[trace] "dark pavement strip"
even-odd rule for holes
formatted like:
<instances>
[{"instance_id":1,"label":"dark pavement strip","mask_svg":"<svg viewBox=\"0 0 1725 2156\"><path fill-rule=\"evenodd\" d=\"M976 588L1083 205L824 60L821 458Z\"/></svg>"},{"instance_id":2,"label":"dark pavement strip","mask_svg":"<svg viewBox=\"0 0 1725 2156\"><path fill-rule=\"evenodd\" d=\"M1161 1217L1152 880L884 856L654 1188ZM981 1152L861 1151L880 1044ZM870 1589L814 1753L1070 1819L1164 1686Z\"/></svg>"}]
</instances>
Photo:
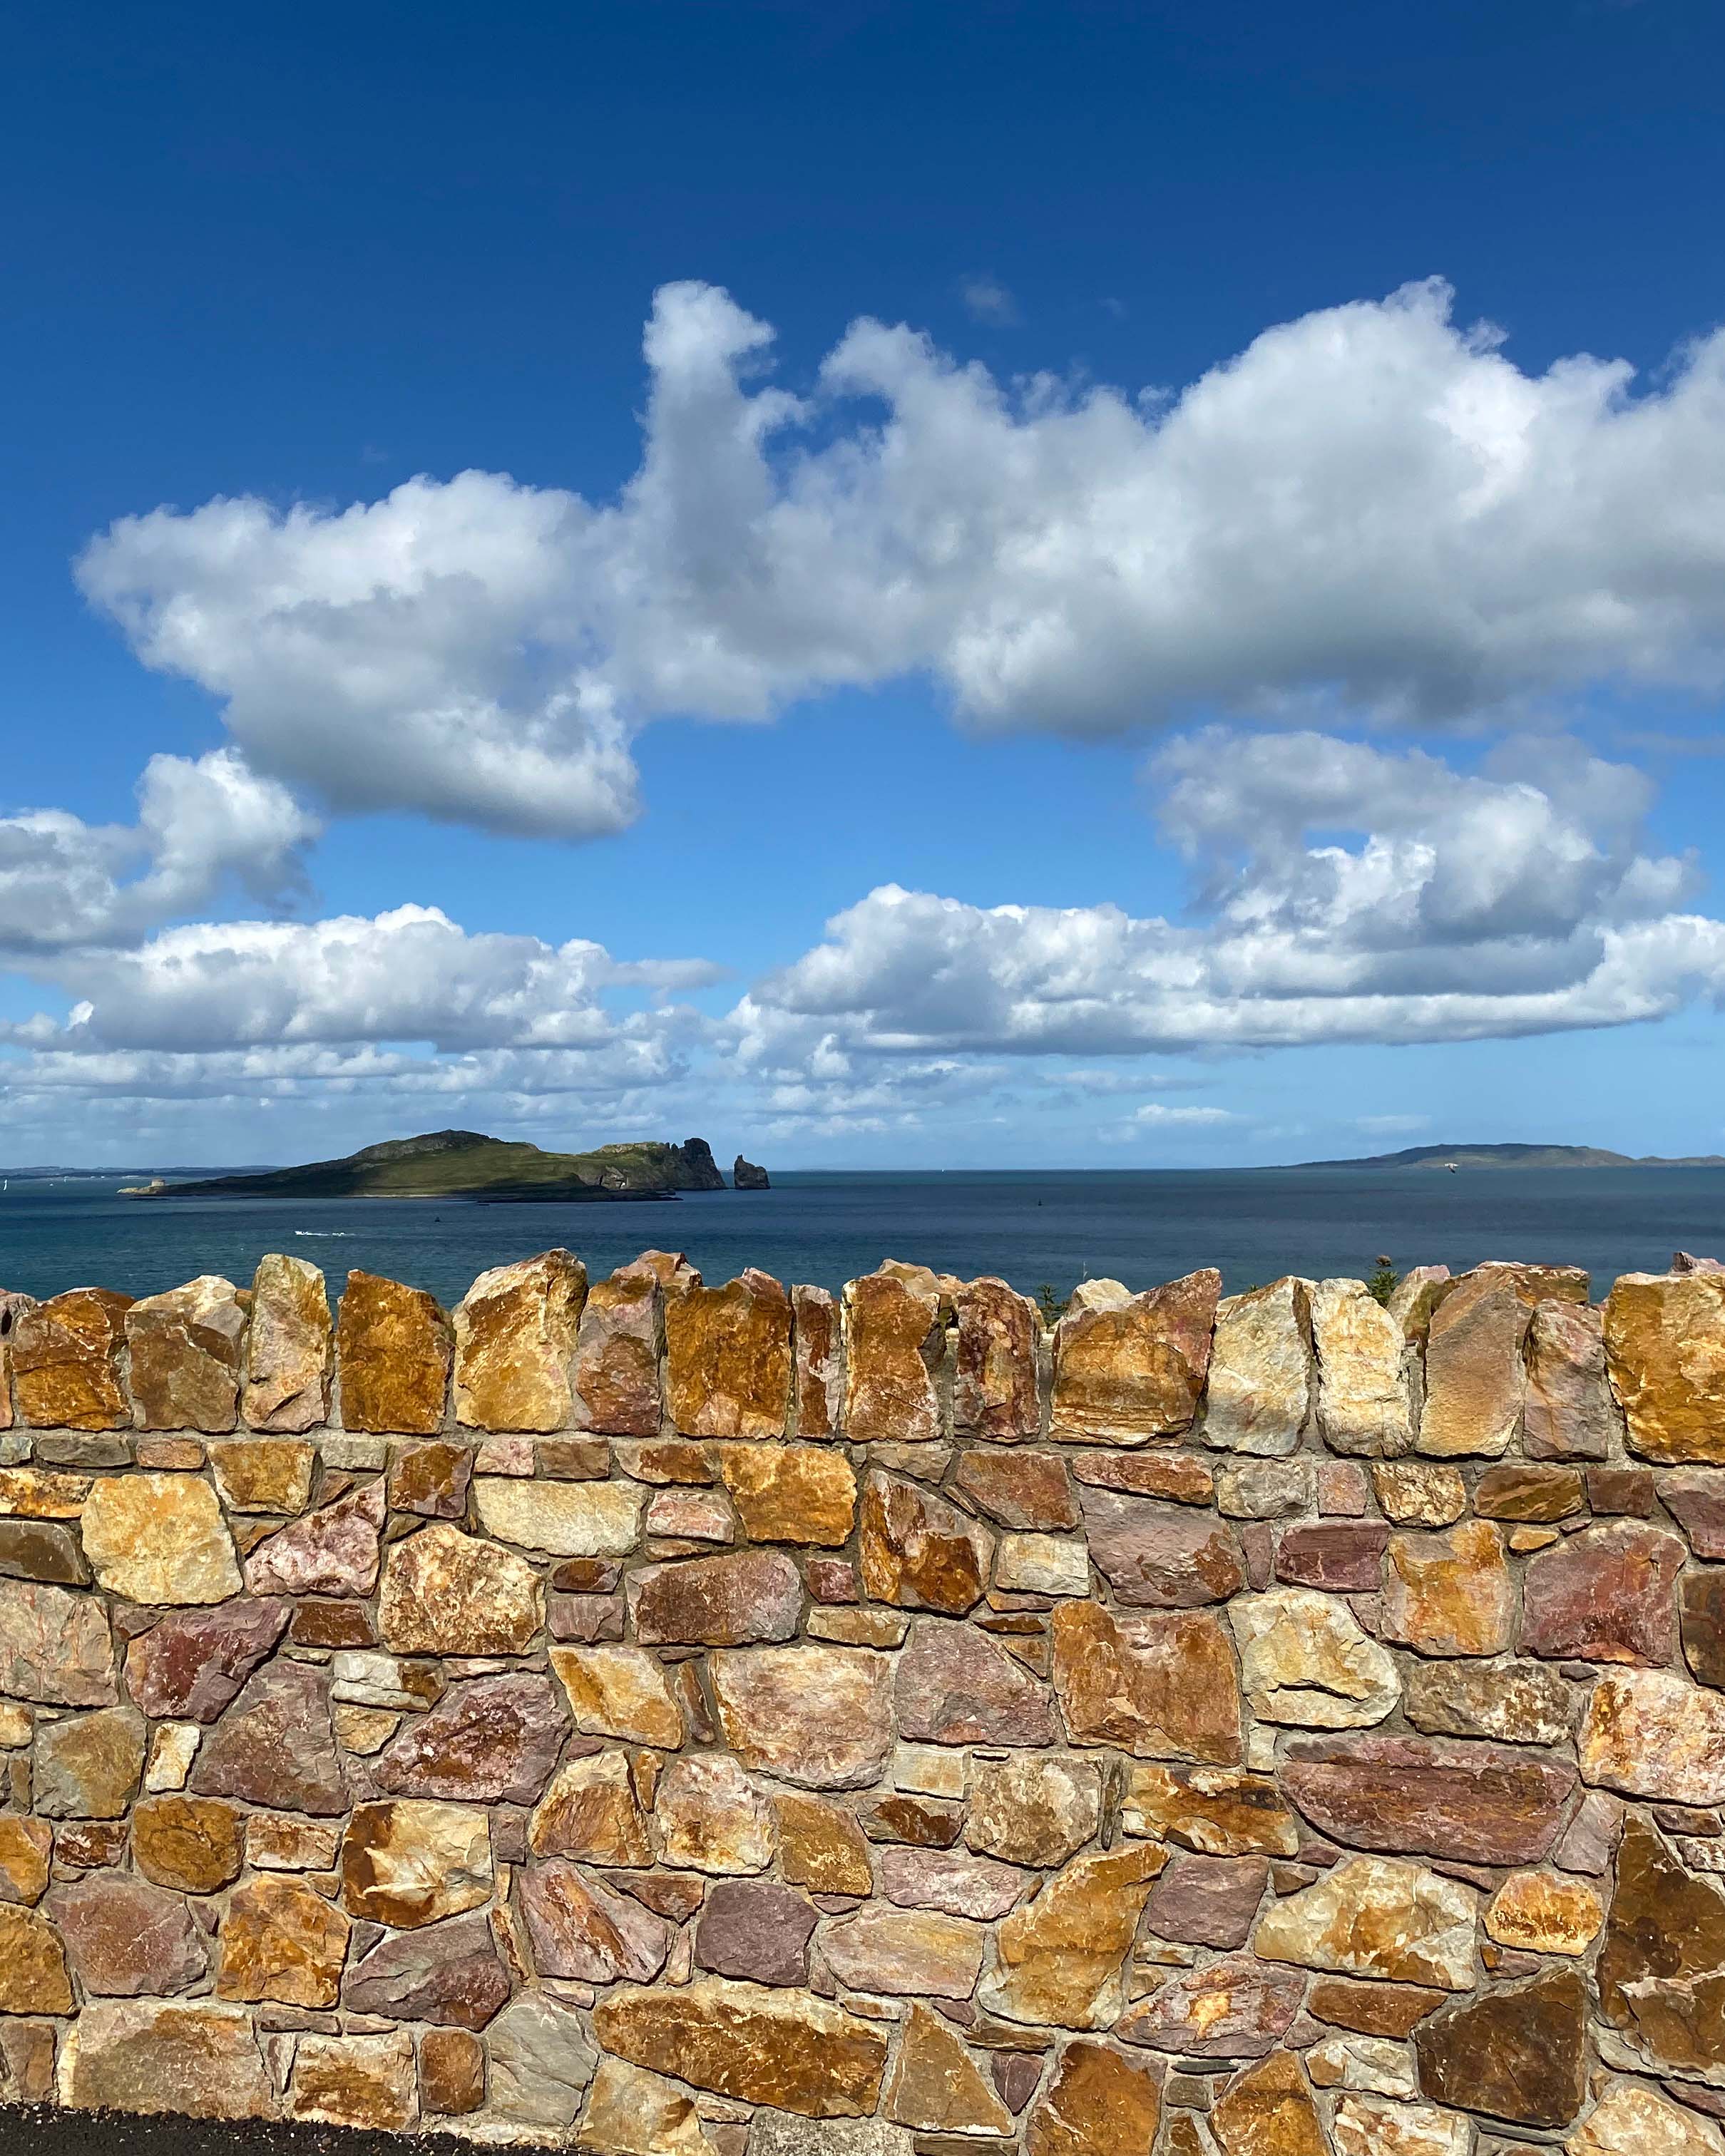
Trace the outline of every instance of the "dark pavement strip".
<instances>
[{"instance_id":1,"label":"dark pavement strip","mask_svg":"<svg viewBox=\"0 0 1725 2156\"><path fill-rule=\"evenodd\" d=\"M146 2115L0 2104L0 2151L6 2156L409 2156L417 2150L427 2156L472 2156L474 2143L445 2133L389 2133L295 2122L199 2120L173 2114Z\"/></svg>"}]
</instances>

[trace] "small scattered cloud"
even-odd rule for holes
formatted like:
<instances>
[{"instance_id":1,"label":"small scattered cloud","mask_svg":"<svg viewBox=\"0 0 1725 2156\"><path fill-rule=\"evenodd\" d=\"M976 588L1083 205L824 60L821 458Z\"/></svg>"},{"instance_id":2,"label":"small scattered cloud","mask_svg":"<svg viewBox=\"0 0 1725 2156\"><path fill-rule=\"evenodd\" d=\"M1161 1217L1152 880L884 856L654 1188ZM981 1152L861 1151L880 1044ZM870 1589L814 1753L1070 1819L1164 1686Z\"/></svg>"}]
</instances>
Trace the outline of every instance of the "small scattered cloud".
<instances>
[{"instance_id":1,"label":"small scattered cloud","mask_svg":"<svg viewBox=\"0 0 1725 2156\"><path fill-rule=\"evenodd\" d=\"M995 328L1018 326L1022 318L1014 296L997 278L987 274L973 274L960 280L959 295L967 311L975 321Z\"/></svg>"}]
</instances>

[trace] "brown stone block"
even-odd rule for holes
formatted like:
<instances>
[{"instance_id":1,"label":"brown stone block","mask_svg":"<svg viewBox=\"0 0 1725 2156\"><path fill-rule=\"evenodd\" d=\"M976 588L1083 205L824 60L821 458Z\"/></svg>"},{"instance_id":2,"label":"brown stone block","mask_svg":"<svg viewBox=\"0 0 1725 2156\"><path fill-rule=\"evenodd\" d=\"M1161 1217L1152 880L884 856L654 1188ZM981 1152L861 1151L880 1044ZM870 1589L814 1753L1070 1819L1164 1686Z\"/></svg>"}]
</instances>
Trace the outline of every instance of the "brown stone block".
<instances>
[{"instance_id":1,"label":"brown stone block","mask_svg":"<svg viewBox=\"0 0 1725 2156\"><path fill-rule=\"evenodd\" d=\"M1631 1467L1592 1466L1584 1471L1589 1502L1595 1513L1651 1518L1655 1502L1655 1479L1650 1469Z\"/></svg>"},{"instance_id":2,"label":"brown stone block","mask_svg":"<svg viewBox=\"0 0 1725 2156\"><path fill-rule=\"evenodd\" d=\"M37 1731L33 1779L33 1810L45 1816L59 1819L118 1819L124 1815L137 1790L144 1762L146 1725L142 1717L130 1708L116 1707L40 1724Z\"/></svg>"},{"instance_id":3,"label":"brown stone block","mask_svg":"<svg viewBox=\"0 0 1725 2156\"><path fill-rule=\"evenodd\" d=\"M658 1436L662 1419L659 1372L665 1340L665 1291L653 1271L625 1268L591 1286L580 1321L573 1373L574 1404L572 1416L577 1428L610 1435L649 1438Z\"/></svg>"},{"instance_id":4,"label":"brown stone block","mask_svg":"<svg viewBox=\"0 0 1725 2156\"><path fill-rule=\"evenodd\" d=\"M1383 1637L1429 1656L1484 1656L1502 1652L1512 1644L1516 1597L1500 1531L1490 1522L1471 1519L1445 1533L1394 1535L1388 1546L1383 1603Z\"/></svg>"},{"instance_id":5,"label":"brown stone block","mask_svg":"<svg viewBox=\"0 0 1725 2156\"><path fill-rule=\"evenodd\" d=\"M133 1861L145 1877L162 1887L198 1895L212 1895L239 1876L245 1852L242 1815L232 1805L218 1799L170 1794L146 1798L138 1804L132 1818Z\"/></svg>"},{"instance_id":6,"label":"brown stone block","mask_svg":"<svg viewBox=\"0 0 1725 2156\"><path fill-rule=\"evenodd\" d=\"M1000 1279L986 1276L964 1284L953 1296L956 1332L952 1403L953 1434L968 1439L1009 1443L1035 1436L1040 1425L1036 1353L1042 1327L1035 1306Z\"/></svg>"},{"instance_id":7,"label":"brown stone block","mask_svg":"<svg viewBox=\"0 0 1725 2156\"><path fill-rule=\"evenodd\" d=\"M203 1743L193 1771L190 1785L195 1794L231 1797L249 1803L331 1817L347 1812L350 1799L330 1721L328 1670L279 1661L258 1670Z\"/></svg>"},{"instance_id":8,"label":"brown stone block","mask_svg":"<svg viewBox=\"0 0 1725 2156\"><path fill-rule=\"evenodd\" d=\"M1204 1612L1181 1611L1117 1618L1093 1602L1068 1602L1057 1608L1051 1617L1055 1684L1069 1734L1075 1743L1112 1745L1140 1758L1189 1758L1219 1764L1235 1764L1240 1758L1240 1691L1233 1652L1219 1620Z\"/></svg>"},{"instance_id":9,"label":"brown stone block","mask_svg":"<svg viewBox=\"0 0 1725 2156\"><path fill-rule=\"evenodd\" d=\"M19 1312L10 1334L9 1355L19 1418L34 1428L97 1431L126 1428L133 1419L119 1375L125 1318L133 1299L108 1290L87 1288L71 1291Z\"/></svg>"},{"instance_id":10,"label":"brown stone block","mask_svg":"<svg viewBox=\"0 0 1725 2156\"><path fill-rule=\"evenodd\" d=\"M1196 1416L1209 1366L1220 1282L1219 1273L1205 1270L1108 1306L1077 1310L1056 1327L1050 1435L1059 1441L1139 1444L1189 1429Z\"/></svg>"},{"instance_id":11,"label":"brown stone block","mask_svg":"<svg viewBox=\"0 0 1725 2156\"><path fill-rule=\"evenodd\" d=\"M894 1741L891 1704L891 1666L871 1650L809 1644L762 1646L721 1652L711 1657L711 1676L720 1720L726 1741L744 1766L809 1788L855 1787L875 1779Z\"/></svg>"},{"instance_id":12,"label":"brown stone block","mask_svg":"<svg viewBox=\"0 0 1725 2156\"><path fill-rule=\"evenodd\" d=\"M1425 1855L1452 1861L1497 1866L1537 1863L1548 1855L1577 1784L1574 1768L1506 1748L1389 1735L1296 1741L1291 1747L1280 1778L1286 1795L1321 1832L1340 1842L1397 1855Z\"/></svg>"},{"instance_id":13,"label":"brown stone block","mask_svg":"<svg viewBox=\"0 0 1725 2156\"><path fill-rule=\"evenodd\" d=\"M359 1599L369 1596L377 1584L387 1506L385 1480L379 1476L337 1501L294 1522L259 1543L247 1558L244 1569L247 1588L254 1595L313 1595Z\"/></svg>"},{"instance_id":14,"label":"brown stone block","mask_svg":"<svg viewBox=\"0 0 1725 2156\"><path fill-rule=\"evenodd\" d=\"M74 1998L61 1941L48 1918L34 1910L18 1906L0 1905L0 2015L69 2014L74 2010Z\"/></svg>"},{"instance_id":15,"label":"brown stone block","mask_svg":"<svg viewBox=\"0 0 1725 2156\"><path fill-rule=\"evenodd\" d=\"M388 1933L358 1953L349 1966L343 1986L343 2002L350 2010L473 2030L482 2030L509 2000L511 1988L498 1955L491 1923L485 1913L475 1912L406 1932Z\"/></svg>"},{"instance_id":16,"label":"brown stone block","mask_svg":"<svg viewBox=\"0 0 1725 2156\"><path fill-rule=\"evenodd\" d=\"M462 2117L480 2109L485 2098L485 2047L477 2037L467 2030L454 2028L434 2028L424 2030L418 2044L419 2103L424 2113Z\"/></svg>"},{"instance_id":17,"label":"brown stone block","mask_svg":"<svg viewBox=\"0 0 1725 2156\"><path fill-rule=\"evenodd\" d=\"M1301 2064L1294 2052L1277 2051L1237 2076L1220 2095L1209 2114L1209 2127L1225 2156L1327 2156L1327 2138Z\"/></svg>"},{"instance_id":18,"label":"brown stone block","mask_svg":"<svg viewBox=\"0 0 1725 2156\"><path fill-rule=\"evenodd\" d=\"M742 2102L759 2103L811 2118L865 2117L875 2111L887 2061L887 2036L881 2029L809 1994L708 1979L680 1989L618 1991L601 2000L593 2012L594 2033L605 2049L618 2056Z\"/></svg>"},{"instance_id":19,"label":"brown stone block","mask_svg":"<svg viewBox=\"0 0 1725 2156\"><path fill-rule=\"evenodd\" d=\"M311 1430L326 1419L332 1337L325 1278L320 1269L294 1257L274 1253L261 1258L254 1279L241 1409L246 1426L258 1430L297 1433Z\"/></svg>"},{"instance_id":20,"label":"brown stone block","mask_svg":"<svg viewBox=\"0 0 1725 2156\"><path fill-rule=\"evenodd\" d=\"M123 1322L128 1354L128 1383L136 1423L145 1430L231 1431L237 1422L240 1369L247 1317L231 1281L205 1275L178 1288L131 1303Z\"/></svg>"},{"instance_id":21,"label":"brown stone block","mask_svg":"<svg viewBox=\"0 0 1725 2156\"><path fill-rule=\"evenodd\" d=\"M110 1704L116 1698L112 1636L106 1613L97 1599L50 1585L0 1579L0 1694L48 1704L89 1707Z\"/></svg>"},{"instance_id":22,"label":"brown stone block","mask_svg":"<svg viewBox=\"0 0 1725 2156\"><path fill-rule=\"evenodd\" d=\"M1382 1522L1361 1521L1326 1522L1290 1528L1281 1536L1276 1554L1275 1577L1286 1583L1334 1592L1375 1592L1380 1584L1383 1558L1390 1532Z\"/></svg>"},{"instance_id":23,"label":"brown stone block","mask_svg":"<svg viewBox=\"0 0 1725 2156\"><path fill-rule=\"evenodd\" d=\"M229 1439L208 1449L208 1458L218 1492L230 1510L244 1512L293 1515L303 1511L309 1499L318 1455L313 1442L295 1437L261 1436Z\"/></svg>"},{"instance_id":24,"label":"brown stone block","mask_svg":"<svg viewBox=\"0 0 1725 2156\"><path fill-rule=\"evenodd\" d=\"M860 1538L860 1571L865 1594L872 1599L908 1608L929 1609L955 1616L965 1614L983 1597L994 1552L993 1535L953 1506L915 1483L876 1471L869 1474L864 1489Z\"/></svg>"},{"instance_id":25,"label":"brown stone block","mask_svg":"<svg viewBox=\"0 0 1725 2156\"><path fill-rule=\"evenodd\" d=\"M341 1842L340 1861L342 1904L350 1915L399 1929L417 1928L482 1905L491 1897L493 1867L486 1814L478 1808L424 1799L407 1799L356 1806Z\"/></svg>"},{"instance_id":26,"label":"brown stone block","mask_svg":"<svg viewBox=\"0 0 1725 2156\"><path fill-rule=\"evenodd\" d=\"M840 1308L837 1299L824 1288L799 1285L791 1288L793 1317L794 1391L794 1435L810 1438L833 1437L839 1430L845 1393L845 1364Z\"/></svg>"},{"instance_id":27,"label":"brown stone block","mask_svg":"<svg viewBox=\"0 0 1725 2156\"><path fill-rule=\"evenodd\" d=\"M1138 1844L1077 1857L1047 1881L1031 1902L1007 1917L998 1928L995 1953L976 1994L978 2005L1008 2020L1079 2030L1109 2029L1124 2009L1123 1964L1153 1882L1168 1860L1165 1851Z\"/></svg>"},{"instance_id":28,"label":"brown stone block","mask_svg":"<svg viewBox=\"0 0 1725 2156\"><path fill-rule=\"evenodd\" d=\"M644 1644L734 1645L788 1640L794 1634L802 1606L802 1582L793 1561L782 1551L748 1550L643 1568L629 1576L628 1588L637 1638Z\"/></svg>"},{"instance_id":29,"label":"brown stone block","mask_svg":"<svg viewBox=\"0 0 1725 2156\"><path fill-rule=\"evenodd\" d=\"M116 1996L161 1995L181 1991L200 1981L207 1973L208 1958L205 1944L183 1898L158 1886L105 1871L52 1890L47 1907L64 1940L72 1968L86 1995Z\"/></svg>"},{"instance_id":30,"label":"brown stone block","mask_svg":"<svg viewBox=\"0 0 1725 2156\"><path fill-rule=\"evenodd\" d=\"M1144 1452L1089 1450L1073 1455L1070 1471L1080 1483L1187 1505L1208 1506L1214 1502L1216 1488L1213 1464L1197 1454L1183 1451Z\"/></svg>"},{"instance_id":31,"label":"brown stone block","mask_svg":"<svg viewBox=\"0 0 1725 2156\"><path fill-rule=\"evenodd\" d=\"M461 1425L488 1431L554 1432L570 1423L572 1404L571 1375L578 1328L587 1292L586 1269L567 1250L557 1250L487 1271L478 1276L454 1313L454 1412Z\"/></svg>"},{"instance_id":32,"label":"brown stone block","mask_svg":"<svg viewBox=\"0 0 1725 2156\"><path fill-rule=\"evenodd\" d=\"M1617 1280L1606 1301L1603 1332L1611 1383L1625 1414L1630 1449L1657 1464L1725 1463L1725 1274L1691 1273L1660 1276L1629 1274Z\"/></svg>"},{"instance_id":33,"label":"brown stone block","mask_svg":"<svg viewBox=\"0 0 1725 2156\"><path fill-rule=\"evenodd\" d=\"M39 1901L49 1883L53 1831L45 1821L20 1817L13 1812L0 1812L0 1902L32 1906Z\"/></svg>"},{"instance_id":34,"label":"brown stone block","mask_svg":"<svg viewBox=\"0 0 1725 2156\"><path fill-rule=\"evenodd\" d=\"M80 2017L77 2044L65 2062L61 2099L73 2107L146 2113L172 2112L199 2118L266 2118L275 2116L276 2103L248 2012L206 2001L115 2000L90 2003Z\"/></svg>"},{"instance_id":35,"label":"brown stone block","mask_svg":"<svg viewBox=\"0 0 1725 2156\"><path fill-rule=\"evenodd\" d=\"M1142 1497L1086 1487L1081 1493L1083 1521L1092 1561L1111 1582L1119 1604L1152 1608L1189 1608L1226 1600L1246 1584L1240 1547L1230 1526L1187 1507L1163 1505Z\"/></svg>"},{"instance_id":36,"label":"brown stone block","mask_svg":"<svg viewBox=\"0 0 1725 2156\"><path fill-rule=\"evenodd\" d=\"M467 1534L454 1526L437 1522L390 1548L384 1565L378 1607L378 1628L385 1645L395 1654L463 1655L518 1654L526 1651L543 1619L543 1589L537 1573L524 1559L495 1543Z\"/></svg>"},{"instance_id":37,"label":"brown stone block","mask_svg":"<svg viewBox=\"0 0 1725 2156\"><path fill-rule=\"evenodd\" d=\"M1522 1650L1547 1659L1667 1664L1674 1659L1678 1638L1674 1586L1688 1553L1682 1540L1673 1532L1625 1522L1588 1529L1529 1560L1523 1584Z\"/></svg>"},{"instance_id":38,"label":"brown stone block","mask_svg":"<svg viewBox=\"0 0 1725 2156\"><path fill-rule=\"evenodd\" d=\"M944 1351L944 1329L949 1303L936 1276L909 1268L911 1276L885 1268L848 1284L845 1291L848 1353L845 1432L855 1443L930 1441L943 1435L936 1377Z\"/></svg>"},{"instance_id":39,"label":"brown stone block","mask_svg":"<svg viewBox=\"0 0 1725 2156\"><path fill-rule=\"evenodd\" d=\"M736 1507L746 1536L752 1540L838 1548L849 1539L855 1514L857 1486L854 1469L843 1450L834 1446L779 1443L728 1445L718 1450L716 1465Z\"/></svg>"},{"instance_id":40,"label":"brown stone block","mask_svg":"<svg viewBox=\"0 0 1725 2156\"><path fill-rule=\"evenodd\" d=\"M71 1530L55 1522L44 1521L0 1519L0 1576L70 1586L87 1585L91 1575Z\"/></svg>"},{"instance_id":41,"label":"brown stone block","mask_svg":"<svg viewBox=\"0 0 1725 2156\"><path fill-rule=\"evenodd\" d=\"M751 1269L720 1287L694 1286L670 1302L665 1311L666 1404L674 1427L690 1437L782 1439L790 1410L793 1375L792 1304L787 1291L769 1275Z\"/></svg>"},{"instance_id":42,"label":"brown stone block","mask_svg":"<svg viewBox=\"0 0 1725 2156\"><path fill-rule=\"evenodd\" d=\"M1527 1522L1551 1522L1563 1520L1586 1508L1586 1487L1579 1469L1517 1460L1491 1466L1481 1475L1475 1491L1474 1506L1480 1516L1502 1521Z\"/></svg>"},{"instance_id":43,"label":"brown stone block","mask_svg":"<svg viewBox=\"0 0 1725 2156\"><path fill-rule=\"evenodd\" d=\"M1587 1992L1581 1974L1566 1969L1515 1988L1493 1990L1422 2024L1414 2036L1421 2089L1428 2097L1518 2124L1557 2129L1573 2123L1586 2098Z\"/></svg>"},{"instance_id":44,"label":"brown stone block","mask_svg":"<svg viewBox=\"0 0 1725 2156\"><path fill-rule=\"evenodd\" d=\"M339 1307L336 1332L341 1412L343 1426L349 1431L431 1435L442 1427L452 1356L450 1322L434 1298L424 1291L362 1271L351 1271Z\"/></svg>"},{"instance_id":45,"label":"brown stone block","mask_svg":"<svg viewBox=\"0 0 1725 2156\"><path fill-rule=\"evenodd\" d=\"M1407 2038L1425 2016L1446 2003L1449 1994L1439 1989L1411 1984L1364 1982L1338 1977L1320 1977L1313 1980L1307 1994L1306 2010L1320 2021L1375 2037L1398 2040Z\"/></svg>"}]
</instances>

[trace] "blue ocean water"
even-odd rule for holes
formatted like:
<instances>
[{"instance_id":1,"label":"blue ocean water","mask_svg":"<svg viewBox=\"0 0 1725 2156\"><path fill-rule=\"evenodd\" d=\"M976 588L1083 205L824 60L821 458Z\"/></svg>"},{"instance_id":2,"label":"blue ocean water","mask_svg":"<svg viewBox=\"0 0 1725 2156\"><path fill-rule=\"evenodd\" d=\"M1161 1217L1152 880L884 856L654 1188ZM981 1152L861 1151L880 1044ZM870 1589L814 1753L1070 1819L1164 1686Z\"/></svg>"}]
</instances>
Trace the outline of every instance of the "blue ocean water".
<instances>
[{"instance_id":1,"label":"blue ocean water","mask_svg":"<svg viewBox=\"0 0 1725 2156\"><path fill-rule=\"evenodd\" d=\"M80 1284L151 1294L206 1271L246 1282L264 1252L286 1250L321 1265L336 1288L351 1266L411 1282L453 1303L480 1270L560 1244L576 1251L596 1276L651 1246L683 1250L711 1281L754 1265L783 1279L836 1286L894 1255L967 1276L996 1272L1030 1293L1046 1282L1064 1296L1081 1277L1109 1275L1142 1288L1206 1264L1219 1266L1230 1292L1289 1273L1364 1275L1382 1251L1399 1267L1441 1261L1456 1270L1488 1257L1579 1263L1593 1273L1597 1294L1620 1271L1665 1269L1675 1248L1725 1255L1725 1169L1574 1170L1127 1171L783 1174L770 1192L692 1194L659 1204L482 1206L434 1200L126 1200L115 1182L11 1182L0 1194L0 1286L44 1296Z\"/></svg>"}]
</instances>

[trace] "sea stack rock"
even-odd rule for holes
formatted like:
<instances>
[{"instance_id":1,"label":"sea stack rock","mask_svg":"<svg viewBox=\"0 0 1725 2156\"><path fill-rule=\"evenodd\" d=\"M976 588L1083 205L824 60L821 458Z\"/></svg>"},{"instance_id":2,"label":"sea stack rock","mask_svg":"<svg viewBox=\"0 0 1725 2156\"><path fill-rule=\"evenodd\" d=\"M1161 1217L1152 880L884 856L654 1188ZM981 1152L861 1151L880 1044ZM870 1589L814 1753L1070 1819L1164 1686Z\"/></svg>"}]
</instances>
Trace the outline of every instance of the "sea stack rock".
<instances>
[{"instance_id":1,"label":"sea stack rock","mask_svg":"<svg viewBox=\"0 0 1725 2156\"><path fill-rule=\"evenodd\" d=\"M768 1174L765 1168L747 1160L740 1152L736 1158L733 1168L732 1185L736 1190L763 1190L771 1188Z\"/></svg>"},{"instance_id":2,"label":"sea stack rock","mask_svg":"<svg viewBox=\"0 0 1725 2156\"><path fill-rule=\"evenodd\" d=\"M725 1188L723 1178L706 1139L693 1137L671 1149L680 1164L676 1180L676 1188L690 1190L718 1190Z\"/></svg>"}]
</instances>

